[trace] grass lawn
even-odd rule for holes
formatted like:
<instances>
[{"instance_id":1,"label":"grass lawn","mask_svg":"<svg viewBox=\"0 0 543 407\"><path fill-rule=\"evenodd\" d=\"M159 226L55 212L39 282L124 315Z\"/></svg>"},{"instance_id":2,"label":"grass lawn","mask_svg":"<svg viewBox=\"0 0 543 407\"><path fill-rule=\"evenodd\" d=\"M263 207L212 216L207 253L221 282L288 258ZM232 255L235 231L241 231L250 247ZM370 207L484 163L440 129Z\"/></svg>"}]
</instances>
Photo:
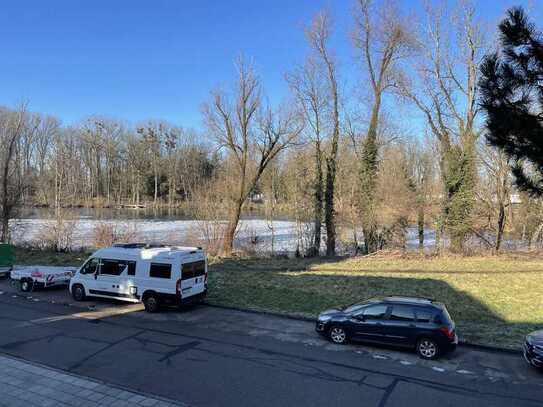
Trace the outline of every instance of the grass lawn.
<instances>
[{"instance_id":1,"label":"grass lawn","mask_svg":"<svg viewBox=\"0 0 543 407\"><path fill-rule=\"evenodd\" d=\"M313 317L325 308L383 295L412 295L432 298L444 302L456 323L461 339L474 343L513 348L519 348L526 333L535 329L543 329L543 262L535 255L521 254L490 257L460 257L426 258L416 255L390 255L321 261L277 259L227 260L217 261L211 265L209 303L270 311L293 315Z\"/></svg>"},{"instance_id":2,"label":"grass lawn","mask_svg":"<svg viewBox=\"0 0 543 407\"><path fill-rule=\"evenodd\" d=\"M89 257L91 253L83 252L80 251L67 253L59 253L48 250L26 249L28 248L15 247L15 263L19 265L40 265L63 266L77 266L82 265L85 260Z\"/></svg>"},{"instance_id":3,"label":"grass lawn","mask_svg":"<svg viewBox=\"0 0 543 407\"><path fill-rule=\"evenodd\" d=\"M417 255L384 254L379 256L341 259L214 259L210 261L209 293L208 301L214 304L269 311L298 316L314 317L321 311L327 308L377 296L388 295L413 295L433 298L446 304L449 311L456 322L461 339L474 343L513 348L519 348L526 333L536 329L543 329L543 262L538 254L514 254L486 257L424 257ZM67 265L81 265L90 254L80 252L64 254L17 248L16 253L16 264Z\"/></svg>"}]
</instances>

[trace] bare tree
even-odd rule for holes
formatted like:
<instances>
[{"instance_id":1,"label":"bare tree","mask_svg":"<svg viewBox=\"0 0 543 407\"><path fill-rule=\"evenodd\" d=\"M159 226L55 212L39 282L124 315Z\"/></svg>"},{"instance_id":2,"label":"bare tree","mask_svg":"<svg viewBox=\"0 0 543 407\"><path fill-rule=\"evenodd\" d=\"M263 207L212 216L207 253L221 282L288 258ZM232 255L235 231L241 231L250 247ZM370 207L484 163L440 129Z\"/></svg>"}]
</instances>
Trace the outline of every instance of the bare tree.
<instances>
[{"instance_id":1,"label":"bare tree","mask_svg":"<svg viewBox=\"0 0 543 407\"><path fill-rule=\"evenodd\" d=\"M28 185L25 179L26 174L22 173L20 164L17 162L19 143L22 138L27 126L27 119L26 104L16 111L12 111L6 110L0 111L0 160L1 176L0 181L1 195L0 197L2 229L0 238L2 242L7 242L9 238L9 222L20 203L24 192Z\"/></svg>"},{"instance_id":2,"label":"bare tree","mask_svg":"<svg viewBox=\"0 0 543 407\"><path fill-rule=\"evenodd\" d=\"M356 28L354 35L354 45L358 49L366 67L372 92L372 101L369 125L359 153L359 166L360 187L359 206L362 222L366 253L374 252L378 247L378 226L376 222L376 184L379 152L378 135L379 117L384 95L391 88L397 86L399 77L398 66L400 60L408 56L412 50L414 43L407 20L401 16L389 0L379 4L379 8L375 8L370 0L358 0L355 15Z\"/></svg>"},{"instance_id":3,"label":"bare tree","mask_svg":"<svg viewBox=\"0 0 543 407\"><path fill-rule=\"evenodd\" d=\"M494 249L496 253L500 251L503 242L503 238L508 218L512 217L511 199L511 195L513 187L513 180L510 168L511 168L509 160L504 152L488 145L480 145L479 159L482 164L482 178L481 186L477 188L476 195L484 210L484 218L488 219L489 226L495 236ZM481 232L478 236L482 236Z\"/></svg>"},{"instance_id":4,"label":"bare tree","mask_svg":"<svg viewBox=\"0 0 543 407\"><path fill-rule=\"evenodd\" d=\"M296 139L302 130L296 115L287 111L272 112L271 109L263 107L259 80L250 66L241 59L237 62L238 74L237 88L235 92L234 101L230 101L227 95L223 92L218 91L214 93L212 101L204 106L204 112L208 129L215 139L218 145L226 150L229 157L234 164L236 185L232 185L233 189L231 214L230 213L223 243L223 254L229 255L233 249L234 238L245 202L255 188L262 174L270 162Z\"/></svg>"},{"instance_id":5,"label":"bare tree","mask_svg":"<svg viewBox=\"0 0 543 407\"><path fill-rule=\"evenodd\" d=\"M331 35L331 20L329 14L322 12L315 17L311 26L307 31L307 36L311 47L323 65L327 81L327 95L330 100L331 107L330 120L330 132L328 151L325 155L326 173L324 192L324 213L326 232L326 256L334 256L336 252L336 225L334 203L334 195L337 166L338 145L340 136L339 93L336 62L333 53L329 48L329 43Z\"/></svg>"},{"instance_id":6,"label":"bare tree","mask_svg":"<svg viewBox=\"0 0 543 407\"><path fill-rule=\"evenodd\" d=\"M445 15L442 10L427 7L427 23L419 34L420 48L423 52L419 56L417 85L403 86L403 92L423 114L439 146L440 168L444 188L442 208L442 215L437 227L439 237L444 229L449 233L452 251L462 251L465 239L472 230L472 213L474 205L474 190L476 179L475 152L475 144L480 132L476 120L478 111L477 102L478 65L484 54L482 33L476 20L474 8L469 3L462 3L456 15Z\"/></svg>"},{"instance_id":7,"label":"bare tree","mask_svg":"<svg viewBox=\"0 0 543 407\"><path fill-rule=\"evenodd\" d=\"M325 71L312 54L306 60L305 64L294 73L287 76L287 80L297 100L304 117L306 125L306 135L313 144L315 173L313 186L314 190L313 197L313 245L307 251L306 255L315 256L319 254L321 245L324 185L323 180L323 143L327 127L327 116L330 108L327 93Z\"/></svg>"}]
</instances>

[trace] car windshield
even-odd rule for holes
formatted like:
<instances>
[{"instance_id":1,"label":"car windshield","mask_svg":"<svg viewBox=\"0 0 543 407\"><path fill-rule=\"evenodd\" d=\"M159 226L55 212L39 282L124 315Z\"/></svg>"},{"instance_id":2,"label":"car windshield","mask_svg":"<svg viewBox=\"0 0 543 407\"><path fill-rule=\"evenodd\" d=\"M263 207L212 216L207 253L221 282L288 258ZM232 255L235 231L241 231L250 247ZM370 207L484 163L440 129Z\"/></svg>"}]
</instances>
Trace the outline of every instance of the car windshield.
<instances>
[{"instance_id":1,"label":"car windshield","mask_svg":"<svg viewBox=\"0 0 543 407\"><path fill-rule=\"evenodd\" d=\"M342 311L346 313L351 313L356 311L365 305L369 304L368 303L368 301L363 301L361 302L356 302L352 304L340 308L341 310Z\"/></svg>"}]
</instances>

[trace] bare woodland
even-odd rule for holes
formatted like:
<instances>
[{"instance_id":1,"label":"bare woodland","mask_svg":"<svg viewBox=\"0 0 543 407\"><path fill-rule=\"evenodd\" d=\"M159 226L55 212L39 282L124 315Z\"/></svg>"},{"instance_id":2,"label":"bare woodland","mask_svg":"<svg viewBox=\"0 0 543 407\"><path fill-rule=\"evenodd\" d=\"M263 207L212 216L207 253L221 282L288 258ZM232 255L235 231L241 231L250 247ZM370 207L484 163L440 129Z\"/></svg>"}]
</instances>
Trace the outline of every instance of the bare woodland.
<instances>
[{"instance_id":1,"label":"bare woodland","mask_svg":"<svg viewBox=\"0 0 543 407\"><path fill-rule=\"evenodd\" d=\"M349 43L355 56L359 76L346 82L342 66L353 61L340 61L331 44L336 35L333 14L322 11L306 26L306 51L284 76L290 93L277 107L269 104L254 64L245 58L238 58L234 79L229 88L212 90L202 110L205 126L198 131L159 121L145 121L132 125L108 117L92 116L73 126L65 126L56 118L29 111L28 105L0 109L0 204L2 241L10 241L10 222L24 206L52 207L59 220L57 236L71 233L61 217L66 208L134 205L174 208L204 222L201 231L208 247L227 256L237 249L234 244L240 218L250 210L269 220L281 216L297 221L299 256L335 255L339 248L355 253L370 253L387 248L403 248L409 227L416 230L421 251L424 247L425 231L436 231L435 251L467 252L474 238L489 250L502 251L507 237L524 241L531 249L539 246L543 238L543 200L515 191L507 157L483 143L484 128L478 103L479 62L492 47L494 34L483 29L488 22L478 20L475 5L465 2L453 9L445 5L426 7L425 16L414 18L392 1L357 0L353 5L351 37L340 39ZM99 230L95 239L114 242L118 231ZM409 122L422 124L415 133ZM57 239L55 247L61 251L64 245Z\"/></svg>"}]
</instances>

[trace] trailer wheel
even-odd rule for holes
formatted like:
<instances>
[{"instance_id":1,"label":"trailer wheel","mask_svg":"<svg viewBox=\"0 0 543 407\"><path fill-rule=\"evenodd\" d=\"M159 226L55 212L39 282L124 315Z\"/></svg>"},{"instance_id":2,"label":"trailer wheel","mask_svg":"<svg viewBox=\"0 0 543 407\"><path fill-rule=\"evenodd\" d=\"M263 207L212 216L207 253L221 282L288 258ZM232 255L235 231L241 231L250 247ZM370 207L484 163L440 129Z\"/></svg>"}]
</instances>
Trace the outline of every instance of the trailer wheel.
<instances>
[{"instance_id":1,"label":"trailer wheel","mask_svg":"<svg viewBox=\"0 0 543 407\"><path fill-rule=\"evenodd\" d=\"M82 285L78 284L74 284L72 287L72 296L75 301L84 301L86 297L84 288Z\"/></svg>"},{"instance_id":2,"label":"trailer wheel","mask_svg":"<svg viewBox=\"0 0 543 407\"><path fill-rule=\"evenodd\" d=\"M28 292L32 291L34 284L33 280L28 278L24 278L26 279L21 279L20 284L20 290L24 292Z\"/></svg>"}]
</instances>

